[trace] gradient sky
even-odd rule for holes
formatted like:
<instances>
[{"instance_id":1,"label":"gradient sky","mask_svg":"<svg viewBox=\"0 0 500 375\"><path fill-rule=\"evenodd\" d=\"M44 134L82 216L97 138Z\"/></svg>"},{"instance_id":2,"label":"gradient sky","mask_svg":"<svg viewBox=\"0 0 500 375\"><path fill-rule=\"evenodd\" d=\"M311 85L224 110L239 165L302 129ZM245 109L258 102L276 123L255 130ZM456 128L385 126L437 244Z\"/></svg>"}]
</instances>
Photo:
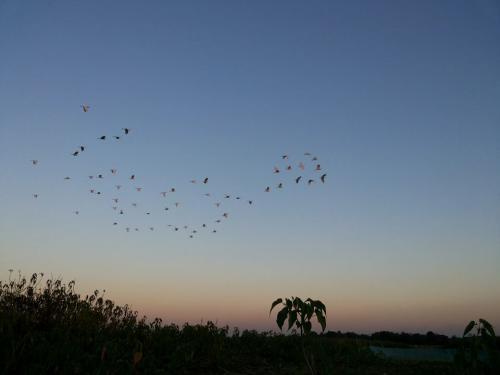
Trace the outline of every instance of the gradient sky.
<instances>
[{"instance_id":1,"label":"gradient sky","mask_svg":"<svg viewBox=\"0 0 500 375\"><path fill-rule=\"evenodd\" d=\"M500 7L497 1L175 1L0 1L0 280L8 278L8 268L76 280L81 294L99 288L118 303L128 303L142 313L178 323L212 320L243 328L270 329L276 326L267 309L274 298L292 295L322 299L328 308L328 330L367 332L383 330L460 334L467 321L483 317L500 328ZM266 194L263 189L282 180L271 171L285 152L297 163L306 150L316 155L328 175L326 185L301 186L286 180L283 191ZM203 234L191 239L166 227L167 223L198 225L223 212L231 213L216 235ZM138 201L151 216L128 213L116 219L111 200L115 181L126 185L120 196L123 202ZM238 194L254 200L253 206L232 200L219 210L201 196L203 192ZM174 185L183 208L165 215L159 192ZM90 195L88 174L108 173L101 183L102 198ZM97 136L117 134L125 126L133 131L119 142L98 142ZM189 179L211 177L208 187L189 184ZM69 154L82 143L88 149L76 159ZM139 233L125 233L124 222L143 228ZM133 171L139 179L133 186L124 177ZM109 177L108 168L118 168L118 176ZM86 114L79 107L83 102L92 107ZM132 186L144 187L139 199ZM38 167L31 166L30 159L40 160Z\"/></svg>"}]
</instances>

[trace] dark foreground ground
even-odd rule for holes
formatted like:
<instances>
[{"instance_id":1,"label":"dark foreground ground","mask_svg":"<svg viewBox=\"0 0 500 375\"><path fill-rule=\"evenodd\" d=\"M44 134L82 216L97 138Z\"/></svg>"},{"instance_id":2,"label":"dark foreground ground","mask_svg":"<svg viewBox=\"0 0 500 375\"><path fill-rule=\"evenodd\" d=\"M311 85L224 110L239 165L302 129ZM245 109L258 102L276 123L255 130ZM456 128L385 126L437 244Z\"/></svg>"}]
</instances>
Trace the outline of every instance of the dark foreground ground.
<instances>
[{"instance_id":1,"label":"dark foreground ground","mask_svg":"<svg viewBox=\"0 0 500 375\"><path fill-rule=\"evenodd\" d=\"M378 357L369 349L370 339L355 337L344 337L340 334L313 335L304 339L297 335L282 335L269 332L263 333L218 327L209 322L203 325L165 325L159 320L148 322L126 306L115 306L112 301L103 299L98 291L84 299L74 292L74 283L65 284L50 280L41 285L38 275L33 275L30 281L22 278L0 284L0 374L307 374L311 371L306 367L302 347L313 356L315 374L493 374L500 373L493 365L477 364L473 368L470 364L415 361L399 361Z\"/></svg>"}]
</instances>

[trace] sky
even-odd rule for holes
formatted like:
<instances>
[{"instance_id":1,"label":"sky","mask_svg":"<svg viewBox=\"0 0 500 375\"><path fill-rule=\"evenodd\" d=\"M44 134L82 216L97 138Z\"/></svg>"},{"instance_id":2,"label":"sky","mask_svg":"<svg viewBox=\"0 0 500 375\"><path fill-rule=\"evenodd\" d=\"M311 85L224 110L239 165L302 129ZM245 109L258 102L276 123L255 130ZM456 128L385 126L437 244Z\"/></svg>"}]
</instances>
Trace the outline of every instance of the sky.
<instances>
[{"instance_id":1,"label":"sky","mask_svg":"<svg viewBox=\"0 0 500 375\"><path fill-rule=\"evenodd\" d=\"M486 318L500 331L500 43L500 5L495 0L463 1L147 1L0 0L0 279L7 280L10 269L76 281L80 294L105 288L107 297L149 316L180 324L212 320L220 324L263 330L276 328L274 317L268 314L271 302L278 297L297 296L321 299L327 306L327 329L368 333L381 330L461 334L468 320ZM86 150L76 157L70 155L82 144ZM160 193L174 187L177 191L162 198ZM102 195L90 194L91 188L101 191ZM104 179L87 178L102 173ZM91 106L85 114L80 105ZM317 162L323 171L313 171ZM325 184L318 178L326 172Z\"/></svg>"}]
</instances>

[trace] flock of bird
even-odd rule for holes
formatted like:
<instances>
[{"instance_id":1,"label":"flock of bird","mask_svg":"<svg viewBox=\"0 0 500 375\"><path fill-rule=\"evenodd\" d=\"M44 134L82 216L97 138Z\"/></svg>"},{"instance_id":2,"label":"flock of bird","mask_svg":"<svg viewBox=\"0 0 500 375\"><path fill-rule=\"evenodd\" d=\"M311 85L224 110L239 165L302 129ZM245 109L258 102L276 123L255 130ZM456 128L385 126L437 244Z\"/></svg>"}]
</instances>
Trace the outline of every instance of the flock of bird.
<instances>
[{"instance_id":1,"label":"flock of bird","mask_svg":"<svg viewBox=\"0 0 500 375\"><path fill-rule=\"evenodd\" d=\"M268 185L262 190L266 193L270 193L274 190L284 189L289 182L292 186L306 180L309 186L317 182L325 183L326 176L317 157L306 151L303 155L309 162L301 161L295 166L291 164L289 154L282 155L279 165L273 167L273 174L281 178L276 185ZM127 206L135 210L140 206L137 201L127 202L119 197L112 197L111 206L116 215L114 220L109 223L116 227L122 227L125 232L137 232L144 230L154 231L158 226L141 227L122 223L127 221L121 219L127 216L128 211ZM206 222L195 226L174 224L166 224L166 227L175 232L185 232L190 239L204 232L218 233L218 225L229 218L229 212L219 212L212 222ZM222 201L232 199L242 202L250 206L254 203L253 199L244 198L238 195L224 194L219 195L221 199L215 199L215 195L205 190L203 196L214 199L212 204L217 208L224 206ZM109 174L99 173L87 176L90 181L103 180L109 176L116 176L119 171L115 168L109 168ZM122 128L122 134L110 136L102 135L96 139L100 142L110 138L118 140L131 133L132 129L128 128ZM171 187L163 191L158 192L161 198L174 197L177 191L176 187ZM209 186L209 177L204 176L200 179L193 179L188 182L194 184L199 184L204 187ZM86 151L86 146L80 145L70 154L76 158ZM88 190L91 195L102 196L103 192L98 187L91 185ZM162 211L170 211L181 206L181 202L175 200L170 207L162 205ZM128 172L127 177L128 184L133 184L137 181L136 174ZM116 196L129 185L115 184L114 188ZM86 104L81 104L82 111L86 113L90 111L90 106ZM132 186L137 193L142 193L143 186ZM40 160L32 159L30 163L34 166L38 166ZM151 210L143 211L143 215L151 215ZM76 215L80 215L80 209L72 211ZM39 198L39 193L33 193L33 198ZM71 180L71 176L66 176L64 180ZM305 163L311 163L312 167L306 165ZM313 172L313 176L305 174ZM297 169L299 173L293 174Z\"/></svg>"}]
</instances>

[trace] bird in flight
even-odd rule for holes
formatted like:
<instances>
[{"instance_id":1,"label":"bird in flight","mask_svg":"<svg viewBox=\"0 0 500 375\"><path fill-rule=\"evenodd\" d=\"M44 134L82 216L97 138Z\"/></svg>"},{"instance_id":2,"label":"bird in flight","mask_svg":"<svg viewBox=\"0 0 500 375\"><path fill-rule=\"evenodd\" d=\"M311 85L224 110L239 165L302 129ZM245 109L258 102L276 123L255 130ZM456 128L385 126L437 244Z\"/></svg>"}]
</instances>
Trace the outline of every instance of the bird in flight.
<instances>
[{"instance_id":1,"label":"bird in flight","mask_svg":"<svg viewBox=\"0 0 500 375\"><path fill-rule=\"evenodd\" d=\"M114 176L117 172L117 170L115 169L110 169L110 171Z\"/></svg>"},{"instance_id":2,"label":"bird in flight","mask_svg":"<svg viewBox=\"0 0 500 375\"><path fill-rule=\"evenodd\" d=\"M79 153L79 151L76 151L72 153L73 156L77 156Z\"/></svg>"},{"instance_id":3,"label":"bird in flight","mask_svg":"<svg viewBox=\"0 0 500 375\"><path fill-rule=\"evenodd\" d=\"M97 177L101 179L103 178L103 175L102 174L98 174Z\"/></svg>"},{"instance_id":4,"label":"bird in flight","mask_svg":"<svg viewBox=\"0 0 500 375\"><path fill-rule=\"evenodd\" d=\"M273 168L275 174L280 173L280 172L279 168L275 166L274 169Z\"/></svg>"},{"instance_id":5,"label":"bird in flight","mask_svg":"<svg viewBox=\"0 0 500 375\"><path fill-rule=\"evenodd\" d=\"M195 184L196 182L196 180L190 180L190 183Z\"/></svg>"},{"instance_id":6,"label":"bird in flight","mask_svg":"<svg viewBox=\"0 0 500 375\"><path fill-rule=\"evenodd\" d=\"M105 134L104 136L99 137L100 140L105 140L106 138Z\"/></svg>"},{"instance_id":7,"label":"bird in flight","mask_svg":"<svg viewBox=\"0 0 500 375\"><path fill-rule=\"evenodd\" d=\"M80 146L80 150L83 152L85 149L85 147L84 146Z\"/></svg>"},{"instance_id":8,"label":"bird in flight","mask_svg":"<svg viewBox=\"0 0 500 375\"><path fill-rule=\"evenodd\" d=\"M299 168L302 170L306 169L305 168L305 166L303 162L300 162L299 164Z\"/></svg>"},{"instance_id":9,"label":"bird in flight","mask_svg":"<svg viewBox=\"0 0 500 375\"><path fill-rule=\"evenodd\" d=\"M139 193L142 189L142 187L136 187L136 189Z\"/></svg>"},{"instance_id":10,"label":"bird in flight","mask_svg":"<svg viewBox=\"0 0 500 375\"><path fill-rule=\"evenodd\" d=\"M321 179L322 183L325 183L325 179L327 175L326 173L324 174L319 178Z\"/></svg>"},{"instance_id":11,"label":"bird in flight","mask_svg":"<svg viewBox=\"0 0 500 375\"><path fill-rule=\"evenodd\" d=\"M208 180L208 177L206 177L203 181L204 184L207 184Z\"/></svg>"},{"instance_id":12,"label":"bird in flight","mask_svg":"<svg viewBox=\"0 0 500 375\"><path fill-rule=\"evenodd\" d=\"M64 180L68 180L72 179L68 176L64 177Z\"/></svg>"},{"instance_id":13,"label":"bird in flight","mask_svg":"<svg viewBox=\"0 0 500 375\"><path fill-rule=\"evenodd\" d=\"M116 211L118 207L117 206L113 206L112 209Z\"/></svg>"},{"instance_id":14,"label":"bird in flight","mask_svg":"<svg viewBox=\"0 0 500 375\"><path fill-rule=\"evenodd\" d=\"M317 164L315 170L317 171L321 171L321 167L320 164Z\"/></svg>"},{"instance_id":15,"label":"bird in flight","mask_svg":"<svg viewBox=\"0 0 500 375\"><path fill-rule=\"evenodd\" d=\"M297 184L298 184L302 177L303 176L300 176L296 178L295 181Z\"/></svg>"},{"instance_id":16,"label":"bird in flight","mask_svg":"<svg viewBox=\"0 0 500 375\"><path fill-rule=\"evenodd\" d=\"M132 203L133 208L134 207L137 207L137 203Z\"/></svg>"},{"instance_id":17,"label":"bird in flight","mask_svg":"<svg viewBox=\"0 0 500 375\"><path fill-rule=\"evenodd\" d=\"M134 180L135 179L135 175L131 175L130 180Z\"/></svg>"},{"instance_id":18,"label":"bird in flight","mask_svg":"<svg viewBox=\"0 0 500 375\"><path fill-rule=\"evenodd\" d=\"M223 215L221 215L225 218L228 218L228 213L223 213Z\"/></svg>"},{"instance_id":19,"label":"bird in flight","mask_svg":"<svg viewBox=\"0 0 500 375\"><path fill-rule=\"evenodd\" d=\"M288 159L288 155L282 155L282 158L283 160Z\"/></svg>"},{"instance_id":20,"label":"bird in flight","mask_svg":"<svg viewBox=\"0 0 500 375\"><path fill-rule=\"evenodd\" d=\"M292 168L291 164L290 166L289 164L286 168L286 170L291 170Z\"/></svg>"},{"instance_id":21,"label":"bird in flight","mask_svg":"<svg viewBox=\"0 0 500 375\"><path fill-rule=\"evenodd\" d=\"M38 198L39 195L37 194L33 194L33 195L34 198Z\"/></svg>"},{"instance_id":22,"label":"bird in flight","mask_svg":"<svg viewBox=\"0 0 500 375\"><path fill-rule=\"evenodd\" d=\"M265 192L270 192L270 187L268 187L270 186L266 187Z\"/></svg>"},{"instance_id":23,"label":"bird in flight","mask_svg":"<svg viewBox=\"0 0 500 375\"><path fill-rule=\"evenodd\" d=\"M116 203L118 203L119 199L117 198L113 198L113 201Z\"/></svg>"},{"instance_id":24,"label":"bird in flight","mask_svg":"<svg viewBox=\"0 0 500 375\"><path fill-rule=\"evenodd\" d=\"M87 177L90 179L93 179L95 177L91 175Z\"/></svg>"},{"instance_id":25,"label":"bird in flight","mask_svg":"<svg viewBox=\"0 0 500 375\"><path fill-rule=\"evenodd\" d=\"M130 130L129 128L121 128L125 131L124 132L126 135L129 134Z\"/></svg>"},{"instance_id":26,"label":"bird in flight","mask_svg":"<svg viewBox=\"0 0 500 375\"><path fill-rule=\"evenodd\" d=\"M78 215L79 213L78 209L77 211L74 211L74 214Z\"/></svg>"},{"instance_id":27,"label":"bird in flight","mask_svg":"<svg viewBox=\"0 0 500 375\"><path fill-rule=\"evenodd\" d=\"M250 200L247 202L251 205L253 202L254 201Z\"/></svg>"},{"instance_id":28,"label":"bird in flight","mask_svg":"<svg viewBox=\"0 0 500 375\"><path fill-rule=\"evenodd\" d=\"M221 203L220 202L216 202L215 205L217 207L219 207Z\"/></svg>"},{"instance_id":29,"label":"bird in flight","mask_svg":"<svg viewBox=\"0 0 500 375\"><path fill-rule=\"evenodd\" d=\"M91 192L89 193L93 193L96 191L93 189L88 190Z\"/></svg>"},{"instance_id":30,"label":"bird in flight","mask_svg":"<svg viewBox=\"0 0 500 375\"><path fill-rule=\"evenodd\" d=\"M312 159L312 161L317 161L318 159L315 155Z\"/></svg>"},{"instance_id":31,"label":"bird in flight","mask_svg":"<svg viewBox=\"0 0 500 375\"><path fill-rule=\"evenodd\" d=\"M311 156L311 153L307 152L306 153L305 151L304 156Z\"/></svg>"},{"instance_id":32,"label":"bird in flight","mask_svg":"<svg viewBox=\"0 0 500 375\"><path fill-rule=\"evenodd\" d=\"M32 164L33 165L37 165L38 164L38 160L34 159L36 160L31 160Z\"/></svg>"},{"instance_id":33,"label":"bird in flight","mask_svg":"<svg viewBox=\"0 0 500 375\"><path fill-rule=\"evenodd\" d=\"M120 136L112 136L117 140L121 139L120 138Z\"/></svg>"},{"instance_id":34,"label":"bird in flight","mask_svg":"<svg viewBox=\"0 0 500 375\"><path fill-rule=\"evenodd\" d=\"M90 106L86 104L82 104L81 107L83 111L84 112L88 112L90 108Z\"/></svg>"},{"instance_id":35,"label":"bird in flight","mask_svg":"<svg viewBox=\"0 0 500 375\"><path fill-rule=\"evenodd\" d=\"M175 188L171 188L170 191L171 192L175 192Z\"/></svg>"},{"instance_id":36,"label":"bird in flight","mask_svg":"<svg viewBox=\"0 0 500 375\"><path fill-rule=\"evenodd\" d=\"M123 186L120 185L115 185L116 189L118 190Z\"/></svg>"},{"instance_id":37,"label":"bird in flight","mask_svg":"<svg viewBox=\"0 0 500 375\"><path fill-rule=\"evenodd\" d=\"M212 196L211 195L210 193L205 193L204 195L208 197Z\"/></svg>"},{"instance_id":38,"label":"bird in flight","mask_svg":"<svg viewBox=\"0 0 500 375\"><path fill-rule=\"evenodd\" d=\"M176 207L178 207L180 203L178 202L176 202L174 203Z\"/></svg>"},{"instance_id":39,"label":"bird in flight","mask_svg":"<svg viewBox=\"0 0 500 375\"><path fill-rule=\"evenodd\" d=\"M313 179L309 179L308 181L308 185L310 185L315 181Z\"/></svg>"},{"instance_id":40,"label":"bird in flight","mask_svg":"<svg viewBox=\"0 0 500 375\"><path fill-rule=\"evenodd\" d=\"M167 192L166 191L162 192L160 193L165 199Z\"/></svg>"}]
</instances>

